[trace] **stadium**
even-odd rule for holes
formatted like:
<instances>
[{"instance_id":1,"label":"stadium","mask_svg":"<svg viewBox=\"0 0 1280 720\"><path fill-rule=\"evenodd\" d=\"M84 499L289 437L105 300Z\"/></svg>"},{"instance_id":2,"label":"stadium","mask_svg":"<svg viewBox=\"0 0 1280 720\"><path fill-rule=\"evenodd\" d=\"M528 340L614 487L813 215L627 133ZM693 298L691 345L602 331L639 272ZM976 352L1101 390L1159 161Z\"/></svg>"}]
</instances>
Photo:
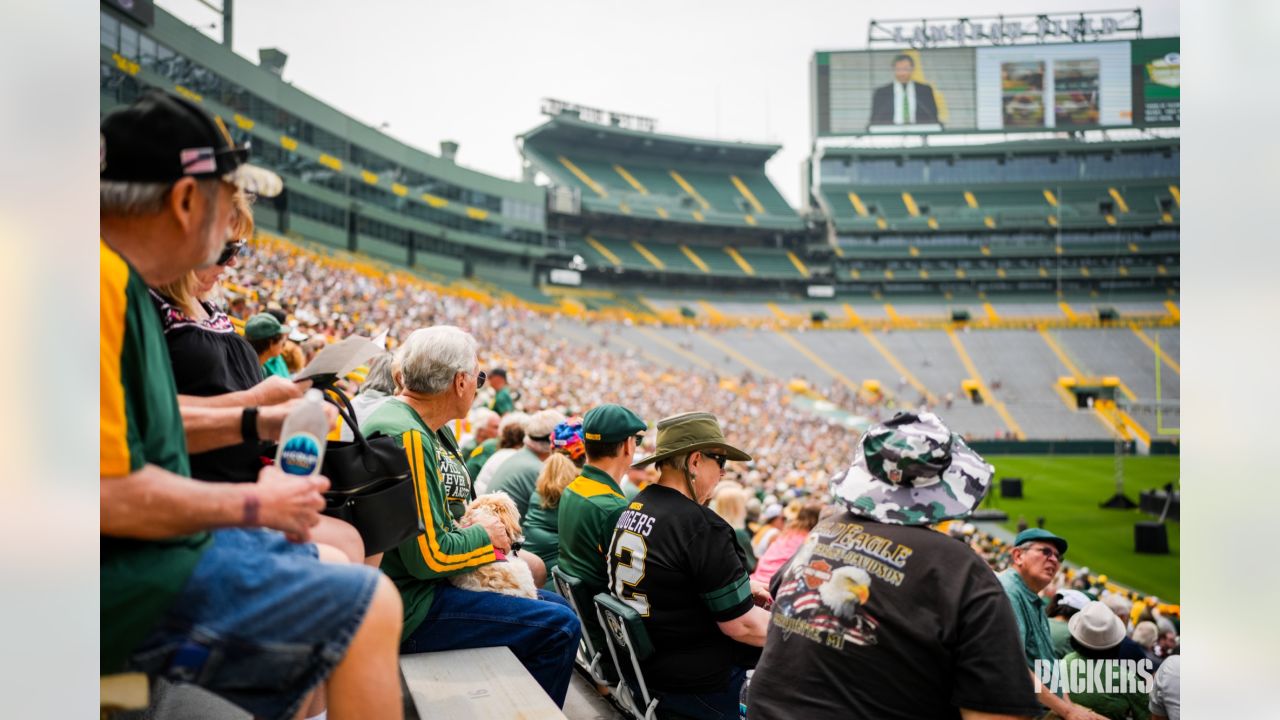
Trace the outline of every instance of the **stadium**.
<instances>
[{"instance_id":1,"label":"stadium","mask_svg":"<svg viewBox=\"0 0 1280 720\"><path fill-rule=\"evenodd\" d=\"M726 438L756 457L725 472L751 495L756 520L765 506L831 497L829 479L849 465L862 434L902 412L934 414L996 469L990 490L972 517L938 525L1003 569L1017 533L1039 526L1070 540L1072 551L1055 583L1127 602L1132 618L1179 623L1180 175L1177 37L1144 37L1141 13L1023 15L1026 30L1008 36L1016 18L873 21L862 49L811 48L807 72L811 128L798 204L789 201L766 168L784 146L666 133L659 120L547 97L538 126L510 128L522 173L506 178L459 164L457 143L445 141L434 151L406 144L286 80L286 53L265 48L253 62L185 20L152 3L102 0L99 109L104 119L161 89L215 116L233 144L251 147L250 162L279 176L284 191L253 203L250 247L221 279L216 298L240 334L258 314L277 310L303 360L349 336L380 337L393 352L418 328L455 324L479 339L479 367L507 369L517 409L580 418L599 403L626 404L649 425L636 459L661 451L660 418L695 409L715 412ZM514 706L548 717L662 717L662 708L618 654L585 643L567 701L558 709L511 657L475 656L400 666L405 717L504 716ZM225 702L155 680L114 707L118 717L249 717ZM471 415L450 422L457 438L476 437L479 424ZM371 371L367 362L343 380L352 396ZM492 706L466 705L466 695L492 697ZM915 87L890 82L902 70ZM496 396L480 387L476 405Z\"/></svg>"}]
</instances>

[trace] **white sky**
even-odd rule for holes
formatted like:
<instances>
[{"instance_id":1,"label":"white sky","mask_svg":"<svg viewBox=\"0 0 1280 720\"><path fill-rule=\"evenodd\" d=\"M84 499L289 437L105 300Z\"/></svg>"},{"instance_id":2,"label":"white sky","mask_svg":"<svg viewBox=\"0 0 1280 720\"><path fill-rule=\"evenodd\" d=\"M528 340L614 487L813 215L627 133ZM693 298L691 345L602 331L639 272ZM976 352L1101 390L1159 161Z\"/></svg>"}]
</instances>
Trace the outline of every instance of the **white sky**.
<instances>
[{"instance_id":1,"label":"white sky","mask_svg":"<svg viewBox=\"0 0 1280 720\"><path fill-rule=\"evenodd\" d=\"M541 123L540 98L548 97L658 119L658 131L718 139L777 143L785 146L766 167L771 180L794 206L799 201L801 165L810 144L808 64L814 50L864 49L869 19L973 17L1009 13L1113 10L1127 4L1113 0L1030 3L1025 0L902 1L870 0L639 0L473 0L467 3L426 0L235 0L234 50L256 62L259 47L278 47L290 56L283 77L302 90L375 127L388 122L391 136L436 155L442 139L459 141L461 164L506 178L518 178L520 158L513 138ZM1180 34L1178 0L1150 0L1142 5L1146 38ZM219 15L191 0L159 0L158 4L193 25L220 24ZM221 39L220 25L205 31Z\"/></svg>"}]
</instances>

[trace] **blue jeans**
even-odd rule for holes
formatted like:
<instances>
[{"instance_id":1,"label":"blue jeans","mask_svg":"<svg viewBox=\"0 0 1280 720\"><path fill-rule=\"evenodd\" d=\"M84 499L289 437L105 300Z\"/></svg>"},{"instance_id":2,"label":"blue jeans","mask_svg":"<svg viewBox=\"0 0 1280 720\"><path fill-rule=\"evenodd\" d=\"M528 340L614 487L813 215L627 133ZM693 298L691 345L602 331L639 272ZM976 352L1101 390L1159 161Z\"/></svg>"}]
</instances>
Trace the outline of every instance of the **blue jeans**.
<instances>
[{"instance_id":1,"label":"blue jeans","mask_svg":"<svg viewBox=\"0 0 1280 720\"><path fill-rule=\"evenodd\" d=\"M563 707L581 634L581 627L577 617L564 599L540 589L538 601L495 593L464 590L441 582L436 588L426 619L401 645L401 654L502 646L508 647L557 705Z\"/></svg>"},{"instance_id":2,"label":"blue jeans","mask_svg":"<svg viewBox=\"0 0 1280 720\"><path fill-rule=\"evenodd\" d=\"M657 710L659 717L675 715L696 720L735 720L739 717L741 689L746 678L746 669L736 666L731 669L727 687L719 691L693 694L654 692L659 700Z\"/></svg>"},{"instance_id":3,"label":"blue jeans","mask_svg":"<svg viewBox=\"0 0 1280 720\"><path fill-rule=\"evenodd\" d=\"M213 532L213 543L206 549L173 606L130 658L132 669L203 687L258 717L283 720L294 717L307 694L333 671L347 650L368 609L380 573L366 566L320 563L315 545L289 543L282 533L273 530L228 528Z\"/></svg>"}]
</instances>

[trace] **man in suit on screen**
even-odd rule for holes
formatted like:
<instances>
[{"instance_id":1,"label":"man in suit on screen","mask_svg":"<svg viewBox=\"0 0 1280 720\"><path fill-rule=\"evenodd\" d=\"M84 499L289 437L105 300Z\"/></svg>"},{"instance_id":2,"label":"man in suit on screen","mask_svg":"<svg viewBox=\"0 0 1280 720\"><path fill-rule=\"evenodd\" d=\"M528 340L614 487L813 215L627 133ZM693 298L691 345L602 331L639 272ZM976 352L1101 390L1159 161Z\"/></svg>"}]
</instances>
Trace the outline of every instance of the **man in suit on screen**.
<instances>
[{"instance_id":1,"label":"man in suit on screen","mask_svg":"<svg viewBox=\"0 0 1280 720\"><path fill-rule=\"evenodd\" d=\"M938 124L938 109L933 87L928 84L913 81L912 77L915 70L915 60L909 54L897 54L893 60L894 82L877 88L873 95L870 125Z\"/></svg>"}]
</instances>

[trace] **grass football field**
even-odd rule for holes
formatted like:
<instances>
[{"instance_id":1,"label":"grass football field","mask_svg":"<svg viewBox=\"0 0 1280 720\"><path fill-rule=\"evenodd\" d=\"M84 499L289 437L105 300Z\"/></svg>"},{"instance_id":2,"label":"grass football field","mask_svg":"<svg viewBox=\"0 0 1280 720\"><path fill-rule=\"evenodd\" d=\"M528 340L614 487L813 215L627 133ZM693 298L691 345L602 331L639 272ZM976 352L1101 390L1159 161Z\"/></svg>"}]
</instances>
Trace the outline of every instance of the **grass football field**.
<instances>
[{"instance_id":1,"label":"grass football field","mask_svg":"<svg viewBox=\"0 0 1280 720\"><path fill-rule=\"evenodd\" d=\"M1106 574L1110 580L1148 594L1155 594L1164 602L1179 603L1179 523L1167 522L1170 548L1169 556L1141 555L1134 552L1133 526L1135 522L1155 519L1136 510L1100 509L1099 504L1113 495L1115 487L1114 458L1110 456L989 456L985 459L996 467L996 477L992 490L982 507L996 507L1008 513L1009 521L1004 526L1014 531L1021 516L1033 528L1039 516L1046 518L1045 527L1066 538L1070 546L1066 560L1078 566L1087 566L1093 574ZM1124 457L1125 493L1136 502L1140 491L1158 488L1171 481L1179 488L1179 456L1131 457ZM1000 477L1022 477L1024 498L1015 500L1000 498L998 485Z\"/></svg>"}]
</instances>

